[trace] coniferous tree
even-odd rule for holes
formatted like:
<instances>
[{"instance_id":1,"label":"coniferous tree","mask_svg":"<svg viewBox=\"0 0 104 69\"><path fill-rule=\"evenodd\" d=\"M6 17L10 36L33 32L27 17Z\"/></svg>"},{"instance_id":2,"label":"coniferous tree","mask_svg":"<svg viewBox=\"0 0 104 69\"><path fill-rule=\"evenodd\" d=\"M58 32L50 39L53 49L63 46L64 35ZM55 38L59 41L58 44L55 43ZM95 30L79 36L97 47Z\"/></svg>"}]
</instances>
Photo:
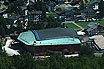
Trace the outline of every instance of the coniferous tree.
<instances>
[{"instance_id":1,"label":"coniferous tree","mask_svg":"<svg viewBox=\"0 0 104 69\"><path fill-rule=\"evenodd\" d=\"M0 33L4 38L6 34L5 29L7 23L6 19L3 18L3 16L0 16Z\"/></svg>"},{"instance_id":2,"label":"coniferous tree","mask_svg":"<svg viewBox=\"0 0 104 69\"><path fill-rule=\"evenodd\" d=\"M80 3L80 8L81 10L85 8L85 3L84 5L83 0L81 0Z\"/></svg>"},{"instance_id":3,"label":"coniferous tree","mask_svg":"<svg viewBox=\"0 0 104 69\"><path fill-rule=\"evenodd\" d=\"M99 4L99 8L100 14L99 12L99 17L102 18L104 17L104 1L102 0L101 0Z\"/></svg>"}]
</instances>

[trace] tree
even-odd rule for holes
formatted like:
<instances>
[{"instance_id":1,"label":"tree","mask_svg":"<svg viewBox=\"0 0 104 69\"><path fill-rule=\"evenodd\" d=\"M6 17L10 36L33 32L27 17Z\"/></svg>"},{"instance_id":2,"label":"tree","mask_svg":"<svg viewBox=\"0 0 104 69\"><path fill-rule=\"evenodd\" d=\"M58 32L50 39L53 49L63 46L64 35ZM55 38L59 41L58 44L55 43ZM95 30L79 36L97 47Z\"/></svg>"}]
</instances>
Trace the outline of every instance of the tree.
<instances>
[{"instance_id":1,"label":"tree","mask_svg":"<svg viewBox=\"0 0 104 69\"><path fill-rule=\"evenodd\" d=\"M54 16L50 16L46 18L48 19L47 20L48 24L46 28L52 28L61 27L61 23L57 21L57 18L56 20Z\"/></svg>"},{"instance_id":2,"label":"tree","mask_svg":"<svg viewBox=\"0 0 104 69\"><path fill-rule=\"evenodd\" d=\"M82 47L81 45L80 51L80 55L85 55L92 56L94 52L95 51L88 46L83 45Z\"/></svg>"},{"instance_id":3,"label":"tree","mask_svg":"<svg viewBox=\"0 0 104 69\"><path fill-rule=\"evenodd\" d=\"M17 56L13 56L13 63L16 68L17 69L32 69L34 61L34 60L33 56L29 53L25 53L24 55Z\"/></svg>"},{"instance_id":4,"label":"tree","mask_svg":"<svg viewBox=\"0 0 104 69\"><path fill-rule=\"evenodd\" d=\"M4 38L6 34L5 30L7 29L5 29L6 27L7 22L6 19L3 18L3 16L0 16L0 33Z\"/></svg>"},{"instance_id":5,"label":"tree","mask_svg":"<svg viewBox=\"0 0 104 69\"><path fill-rule=\"evenodd\" d=\"M0 41L0 54L2 51L2 45Z\"/></svg>"},{"instance_id":6,"label":"tree","mask_svg":"<svg viewBox=\"0 0 104 69\"><path fill-rule=\"evenodd\" d=\"M80 8L81 10L85 8L85 6L83 2L83 0L81 0L80 3Z\"/></svg>"},{"instance_id":7,"label":"tree","mask_svg":"<svg viewBox=\"0 0 104 69\"><path fill-rule=\"evenodd\" d=\"M22 24L18 19L17 24L17 32L20 33L23 31L23 25Z\"/></svg>"},{"instance_id":8,"label":"tree","mask_svg":"<svg viewBox=\"0 0 104 69\"><path fill-rule=\"evenodd\" d=\"M23 11L22 11L21 7L18 6L16 2L12 2L14 3L10 3L8 6L8 10L10 14L16 14L23 15Z\"/></svg>"},{"instance_id":9,"label":"tree","mask_svg":"<svg viewBox=\"0 0 104 69\"><path fill-rule=\"evenodd\" d=\"M44 28L44 24L40 22L29 21L28 23L27 30L35 30L33 29L37 30L42 29Z\"/></svg>"},{"instance_id":10,"label":"tree","mask_svg":"<svg viewBox=\"0 0 104 69\"><path fill-rule=\"evenodd\" d=\"M5 37L6 33L4 27L2 26L0 26L0 35L4 37Z\"/></svg>"},{"instance_id":11,"label":"tree","mask_svg":"<svg viewBox=\"0 0 104 69\"><path fill-rule=\"evenodd\" d=\"M100 14L99 12L99 17L102 18L104 17L104 1L102 0L101 0L99 4L99 8Z\"/></svg>"},{"instance_id":12,"label":"tree","mask_svg":"<svg viewBox=\"0 0 104 69\"><path fill-rule=\"evenodd\" d=\"M68 0L69 3L71 0Z\"/></svg>"},{"instance_id":13,"label":"tree","mask_svg":"<svg viewBox=\"0 0 104 69\"><path fill-rule=\"evenodd\" d=\"M0 26L3 26L4 27L7 23L6 19L2 16L0 16Z\"/></svg>"}]
</instances>

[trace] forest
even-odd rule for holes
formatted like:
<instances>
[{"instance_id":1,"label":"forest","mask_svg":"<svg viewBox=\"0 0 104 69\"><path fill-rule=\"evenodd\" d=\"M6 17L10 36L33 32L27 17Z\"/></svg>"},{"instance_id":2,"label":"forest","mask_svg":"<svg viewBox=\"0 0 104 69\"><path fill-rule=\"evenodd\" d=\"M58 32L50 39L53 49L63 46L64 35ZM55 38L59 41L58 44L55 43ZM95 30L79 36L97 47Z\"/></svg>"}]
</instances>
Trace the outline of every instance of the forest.
<instances>
[{"instance_id":1,"label":"forest","mask_svg":"<svg viewBox=\"0 0 104 69\"><path fill-rule=\"evenodd\" d=\"M40 58L36 59L29 53L25 53L25 54L19 56L15 56L15 55L11 57L9 55L8 57L6 53L2 51L1 46L0 44L0 69L104 69L104 55L99 57L91 55L93 54L93 51L88 47L84 46L80 49L82 49L80 52L79 56L77 57L72 57L68 58L63 56L65 55L51 55L51 56L47 58L41 59Z\"/></svg>"}]
</instances>

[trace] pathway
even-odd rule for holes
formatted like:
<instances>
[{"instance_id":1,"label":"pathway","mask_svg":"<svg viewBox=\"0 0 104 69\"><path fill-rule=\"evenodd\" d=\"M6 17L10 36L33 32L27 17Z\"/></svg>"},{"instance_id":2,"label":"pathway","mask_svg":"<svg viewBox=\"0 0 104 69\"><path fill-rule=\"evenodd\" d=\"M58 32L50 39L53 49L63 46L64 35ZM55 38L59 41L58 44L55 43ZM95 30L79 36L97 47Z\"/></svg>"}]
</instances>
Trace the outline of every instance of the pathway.
<instances>
[{"instance_id":1,"label":"pathway","mask_svg":"<svg viewBox=\"0 0 104 69\"><path fill-rule=\"evenodd\" d=\"M84 28L73 21L64 21L66 22L62 22L62 24L65 23L66 24L67 23L71 23L78 27L82 30L84 30Z\"/></svg>"},{"instance_id":2,"label":"pathway","mask_svg":"<svg viewBox=\"0 0 104 69\"><path fill-rule=\"evenodd\" d=\"M82 30L84 30L84 28L76 23L75 22L71 22Z\"/></svg>"}]
</instances>

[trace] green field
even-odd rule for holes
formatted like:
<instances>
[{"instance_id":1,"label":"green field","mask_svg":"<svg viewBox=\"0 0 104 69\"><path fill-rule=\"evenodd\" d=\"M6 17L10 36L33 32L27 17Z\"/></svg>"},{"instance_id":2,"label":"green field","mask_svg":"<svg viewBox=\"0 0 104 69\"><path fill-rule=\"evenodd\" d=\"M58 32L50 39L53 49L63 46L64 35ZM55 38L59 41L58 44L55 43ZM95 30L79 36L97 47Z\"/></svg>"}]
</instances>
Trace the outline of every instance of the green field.
<instances>
[{"instance_id":1,"label":"green field","mask_svg":"<svg viewBox=\"0 0 104 69\"><path fill-rule=\"evenodd\" d=\"M89 22L76 22L76 23L84 28L88 25L87 24L91 23ZM103 26L104 26L104 20L99 20L101 21L95 21L93 22L98 23Z\"/></svg>"},{"instance_id":2,"label":"green field","mask_svg":"<svg viewBox=\"0 0 104 69\"><path fill-rule=\"evenodd\" d=\"M80 28L71 23L67 23L66 26L69 28L76 29L80 29Z\"/></svg>"},{"instance_id":3,"label":"green field","mask_svg":"<svg viewBox=\"0 0 104 69\"><path fill-rule=\"evenodd\" d=\"M91 23L89 22L76 22L76 23L84 28L88 25L87 24Z\"/></svg>"},{"instance_id":4,"label":"green field","mask_svg":"<svg viewBox=\"0 0 104 69\"><path fill-rule=\"evenodd\" d=\"M104 26L104 20L99 20L101 21L95 21L95 22L100 24L100 25Z\"/></svg>"},{"instance_id":5,"label":"green field","mask_svg":"<svg viewBox=\"0 0 104 69\"><path fill-rule=\"evenodd\" d=\"M56 17L57 17L57 14L55 13L47 13L47 17L51 16Z\"/></svg>"}]
</instances>

